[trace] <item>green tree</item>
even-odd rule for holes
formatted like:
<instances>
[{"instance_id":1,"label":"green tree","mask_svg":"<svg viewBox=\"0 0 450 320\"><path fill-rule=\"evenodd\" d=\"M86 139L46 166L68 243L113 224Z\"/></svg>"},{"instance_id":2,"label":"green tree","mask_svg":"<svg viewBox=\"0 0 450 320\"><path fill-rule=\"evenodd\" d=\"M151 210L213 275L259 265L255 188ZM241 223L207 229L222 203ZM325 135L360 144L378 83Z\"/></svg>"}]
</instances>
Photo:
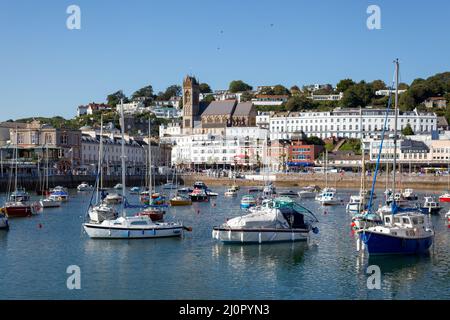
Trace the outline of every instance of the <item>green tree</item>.
<instances>
[{"instance_id":1,"label":"green tree","mask_svg":"<svg viewBox=\"0 0 450 320\"><path fill-rule=\"evenodd\" d=\"M285 109L288 111L293 111L306 110L313 109L314 107L314 102L310 99L304 96L291 96L285 104Z\"/></svg>"},{"instance_id":2,"label":"green tree","mask_svg":"<svg viewBox=\"0 0 450 320\"><path fill-rule=\"evenodd\" d=\"M380 80L375 80L371 82L370 85L371 86L373 91L375 92L379 90L383 90L387 89L387 87L384 81Z\"/></svg>"},{"instance_id":3,"label":"green tree","mask_svg":"<svg viewBox=\"0 0 450 320\"><path fill-rule=\"evenodd\" d=\"M206 95L208 96L204 97L203 101L208 105L213 101L215 101L215 99L213 95Z\"/></svg>"},{"instance_id":4,"label":"green tree","mask_svg":"<svg viewBox=\"0 0 450 320\"><path fill-rule=\"evenodd\" d=\"M325 144L325 142L323 140L316 136L313 136L306 138L304 142L309 145L317 145L324 146Z\"/></svg>"},{"instance_id":5,"label":"green tree","mask_svg":"<svg viewBox=\"0 0 450 320\"><path fill-rule=\"evenodd\" d=\"M301 94L301 89L296 85L295 85L291 87L290 90L291 94L293 95L297 95Z\"/></svg>"},{"instance_id":6,"label":"green tree","mask_svg":"<svg viewBox=\"0 0 450 320\"><path fill-rule=\"evenodd\" d=\"M147 106L153 99L153 89L151 85L148 85L136 91L132 94L131 99L134 100L138 98L144 98L144 102Z\"/></svg>"},{"instance_id":7,"label":"green tree","mask_svg":"<svg viewBox=\"0 0 450 320\"><path fill-rule=\"evenodd\" d=\"M350 87L345 91L344 90L344 95L341 101L340 100L340 105L345 108L350 108L365 107L371 103L374 93L371 86L363 81Z\"/></svg>"},{"instance_id":8,"label":"green tree","mask_svg":"<svg viewBox=\"0 0 450 320\"><path fill-rule=\"evenodd\" d=\"M249 85L241 80L234 80L230 82L229 87L229 91L233 93L248 91L252 90L253 89L252 86Z\"/></svg>"},{"instance_id":9,"label":"green tree","mask_svg":"<svg viewBox=\"0 0 450 320\"><path fill-rule=\"evenodd\" d=\"M206 94L207 93L212 93L212 91L210 87L207 83L202 83L199 85L199 89L200 93Z\"/></svg>"},{"instance_id":10,"label":"green tree","mask_svg":"<svg viewBox=\"0 0 450 320\"><path fill-rule=\"evenodd\" d=\"M407 90L409 87L409 85L405 83L399 83L398 87L400 91L401 90Z\"/></svg>"},{"instance_id":11,"label":"green tree","mask_svg":"<svg viewBox=\"0 0 450 320\"><path fill-rule=\"evenodd\" d=\"M176 96L180 96L182 92L181 86L177 85L172 85L168 87L167 87L165 91L163 92L159 92L157 98L158 101L166 101Z\"/></svg>"},{"instance_id":12,"label":"green tree","mask_svg":"<svg viewBox=\"0 0 450 320\"><path fill-rule=\"evenodd\" d=\"M342 79L336 86L336 90L339 92L344 92L356 84L352 79Z\"/></svg>"},{"instance_id":13,"label":"green tree","mask_svg":"<svg viewBox=\"0 0 450 320\"><path fill-rule=\"evenodd\" d=\"M121 89L107 96L107 104L112 107L116 107L120 102L122 98L124 103L130 102L129 101L128 99Z\"/></svg>"},{"instance_id":14,"label":"green tree","mask_svg":"<svg viewBox=\"0 0 450 320\"><path fill-rule=\"evenodd\" d=\"M241 102L246 102L251 101L255 96L249 91L245 91L247 92L243 92L241 96Z\"/></svg>"},{"instance_id":15,"label":"green tree","mask_svg":"<svg viewBox=\"0 0 450 320\"><path fill-rule=\"evenodd\" d=\"M410 124L409 123L403 128L402 133L403 135L408 136L414 135L414 133Z\"/></svg>"}]
</instances>

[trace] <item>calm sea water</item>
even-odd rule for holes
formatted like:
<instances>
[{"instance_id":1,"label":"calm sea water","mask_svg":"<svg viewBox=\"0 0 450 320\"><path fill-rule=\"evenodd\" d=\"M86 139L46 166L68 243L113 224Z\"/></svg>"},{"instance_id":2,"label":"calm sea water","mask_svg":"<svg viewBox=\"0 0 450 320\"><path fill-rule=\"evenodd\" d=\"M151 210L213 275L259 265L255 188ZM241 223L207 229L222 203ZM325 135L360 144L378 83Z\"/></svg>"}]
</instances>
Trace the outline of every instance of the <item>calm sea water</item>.
<instances>
[{"instance_id":1,"label":"calm sea water","mask_svg":"<svg viewBox=\"0 0 450 320\"><path fill-rule=\"evenodd\" d=\"M356 245L350 229L350 215L345 212L345 205L323 208L312 201L304 201L304 205L318 214L320 234L312 236L311 243L294 243L259 245L224 245L211 240L211 226L222 224L227 218L240 215L239 202L246 189L241 189L239 198L227 199L223 197L224 188L215 188L221 195L210 203L197 203L189 207L171 208L167 218L181 220L194 229L182 239L113 240L91 240L83 233L81 225L91 195L72 192L70 201L57 209L49 209L35 217L11 220L11 229L7 232L0 231L0 296L4 299L450 299L450 232L443 217L448 207L432 219L436 232L435 244L429 254L424 256L370 258L356 251ZM382 271L382 290L368 290L366 268L375 263ZM81 290L68 290L66 284L67 276L66 270L69 265L78 265L81 269ZM347 201L351 191L342 191L340 196Z\"/></svg>"}]
</instances>

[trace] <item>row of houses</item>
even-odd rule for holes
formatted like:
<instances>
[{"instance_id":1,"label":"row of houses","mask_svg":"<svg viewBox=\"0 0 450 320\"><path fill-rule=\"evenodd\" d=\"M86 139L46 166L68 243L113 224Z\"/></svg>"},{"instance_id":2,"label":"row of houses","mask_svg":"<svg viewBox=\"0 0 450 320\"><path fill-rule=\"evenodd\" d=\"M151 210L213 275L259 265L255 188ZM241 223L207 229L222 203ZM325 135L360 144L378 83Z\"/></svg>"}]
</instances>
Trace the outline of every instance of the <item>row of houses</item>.
<instances>
[{"instance_id":1,"label":"row of houses","mask_svg":"<svg viewBox=\"0 0 450 320\"><path fill-rule=\"evenodd\" d=\"M30 123L0 123L0 157L2 172L15 165L16 154L21 167L26 165L27 172L31 174L32 168L35 172L38 167L42 168L47 161L53 172L61 174L94 174L98 171L99 149L101 138L103 141L103 164L106 174L116 175L120 174L121 166L121 146L122 142L120 133L116 130L105 130L104 134L100 137L100 130L87 127L76 130L54 128L38 121L34 121ZM127 134L125 138L125 152L127 164L127 172L131 175L138 175L143 173L148 163L148 156L149 140L139 137L134 137ZM168 165L170 157L170 147L151 142L152 162L155 167Z\"/></svg>"}]
</instances>

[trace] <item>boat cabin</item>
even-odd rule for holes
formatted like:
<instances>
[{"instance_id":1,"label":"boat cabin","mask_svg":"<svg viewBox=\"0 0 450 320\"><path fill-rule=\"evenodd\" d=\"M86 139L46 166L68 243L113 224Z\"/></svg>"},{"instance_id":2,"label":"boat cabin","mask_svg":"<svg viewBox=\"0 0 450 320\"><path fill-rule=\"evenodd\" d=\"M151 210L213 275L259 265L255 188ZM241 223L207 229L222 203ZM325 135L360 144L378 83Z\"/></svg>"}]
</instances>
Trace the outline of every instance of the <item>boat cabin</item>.
<instances>
[{"instance_id":1,"label":"boat cabin","mask_svg":"<svg viewBox=\"0 0 450 320\"><path fill-rule=\"evenodd\" d=\"M385 226L405 228L418 228L425 227L425 219L424 215L415 213L416 214L407 213L409 214L404 214L386 215L384 218L384 222Z\"/></svg>"}]
</instances>

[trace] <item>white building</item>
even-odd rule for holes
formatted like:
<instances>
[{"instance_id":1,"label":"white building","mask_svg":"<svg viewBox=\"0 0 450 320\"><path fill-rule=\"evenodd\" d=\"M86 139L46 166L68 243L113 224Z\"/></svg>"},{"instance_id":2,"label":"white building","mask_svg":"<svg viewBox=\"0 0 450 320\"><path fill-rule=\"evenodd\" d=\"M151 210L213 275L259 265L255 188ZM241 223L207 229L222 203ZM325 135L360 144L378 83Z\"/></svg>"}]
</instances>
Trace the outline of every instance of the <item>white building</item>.
<instances>
[{"instance_id":1,"label":"white building","mask_svg":"<svg viewBox=\"0 0 450 320\"><path fill-rule=\"evenodd\" d=\"M336 137L359 138L379 134L383 129L386 113L386 109L375 109L367 108L363 109L339 109L329 112L297 112L273 114L270 119L270 139L289 139L296 132L302 131L308 136L317 136L321 138ZM397 129L402 131L409 124L415 133L429 133L437 129L437 117L435 113L422 113L416 110L409 112L400 112L398 116ZM394 111L390 109L388 118L387 129L392 132L394 131Z\"/></svg>"},{"instance_id":2,"label":"white building","mask_svg":"<svg viewBox=\"0 0 450 320\"><path fill-rule=\"evenodd\" d=\"M338 101L342 99L344 95L342 92L338 94L320 95L315 95L313 92L309 98L315 101Z\"/></svg>"},{"instance_id":3,"label":"white building","mask_svg":"<svg viewBox=\"0 0 450 320\"><path fill-rule=\"evenodd\" d=\"M182 114L181 111L175 108L167 107L159 107L157 108L152 108L151 111L157 118L170 119L175 119L181 117Z\"/></svg>"},{"instance_id":4,"label":"white building","mask_svg":"<svg viewBox=\"0 0 450 320\"><path fill-rule=\"evenodd\" d=\"M388 89L383 89L375 92L376 95L379 96L389 96L389 94L395 94L395 89L390 90ZM400 90L399 88L398 93L401 94L407 91L408 90Z\"/></svg>"},{"instance_id":5,"label":"white building","mask_svg":"<svg viewBox=\"0 0 450 320\"><path fill-rule=\"evenodd\" d=\"M124 112L124 113L129 114L133 114L142 113L149 110L145 107L145 104L141 101L131 101L133 102L125 103L123 104Z\"/></svg>"},{"instance_id":6,"label":"white building","mask_svg":"<svg viewBox=\"0 0 450 320\"><path fill-rule=\"evenodd\" d=\"M268 137L268 131L255 127L228 127L225 136L208 134L202 134L182 135L166 137L161 139L173 143L172 154L172 163L180 166L203 165L215 165L224 167L239 166L244 166L249 167L263 164L265 139Z\"/></svg>"}]
</instances>

